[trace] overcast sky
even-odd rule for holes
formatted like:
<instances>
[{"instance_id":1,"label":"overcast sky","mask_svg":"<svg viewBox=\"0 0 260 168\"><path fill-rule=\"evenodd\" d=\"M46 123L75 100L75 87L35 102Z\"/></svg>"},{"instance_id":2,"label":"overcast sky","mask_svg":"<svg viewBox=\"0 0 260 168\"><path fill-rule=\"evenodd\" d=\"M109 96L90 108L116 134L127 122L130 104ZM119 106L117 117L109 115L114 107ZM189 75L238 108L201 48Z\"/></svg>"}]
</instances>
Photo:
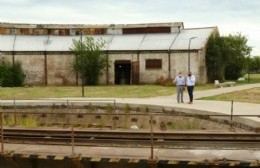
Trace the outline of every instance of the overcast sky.
<instances>
[{"instance_id":1,"label":"overcast sky","mask_svg":"<svg viewBox=\"0 0 260 168\"><path fill-rule=\"evenodd\" d=\"M249 46L253 47L252 55L260 55L260 0L0 0L0 22L27 23L36 23L40 24L44 23L55 24L104 24L141 23L179 22L184 22L184 28L207 27L217 26L221 35L224 35L240 33L247 37Z\"/></svg>"}]
</instances>

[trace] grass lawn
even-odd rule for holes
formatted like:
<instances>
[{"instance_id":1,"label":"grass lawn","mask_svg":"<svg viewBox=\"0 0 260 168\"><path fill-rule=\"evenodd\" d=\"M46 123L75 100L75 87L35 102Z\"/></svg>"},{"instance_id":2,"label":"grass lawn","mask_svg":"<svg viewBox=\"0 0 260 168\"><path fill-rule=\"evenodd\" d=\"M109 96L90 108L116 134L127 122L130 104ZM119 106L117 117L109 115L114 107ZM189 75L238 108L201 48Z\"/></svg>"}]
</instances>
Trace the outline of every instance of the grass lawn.
<instances>
[{"instance_id":1,"label":"grass lawn","mask_svg":"<svg viewBox=\"0 0 260 168\"><path fill-rule=\"evenodd\" d=\"M92 98L96 97L100 97L129 98L142 98L149 97L164 96L171 95L176 93L176 88L172 86L147 85L123 85L121 86L90 86L84 87L85 92L85 97ZM82 97L82 90L81 86L76 87L70 86L72 87L16 87L12 88L8 87L4 87L0 88L0 99L24 99L47 98L51 98ZM196 86L196 90L203 90L215 88L213 84L206 84L204 85L200 85Z\"/></svg>"},{"instance_id":2,"label":"grass lawn","mask_svg":"<svg viewBox=\"0 0 260 168\"><path fill-rule=\"evenodd\" d=\"M241 91L231 92L233 93L222 94L215 96L207 97L199 99L201 100L214 100L229 101L234 100L236 102L242 102L255 103L260 104L260 87L256 88Z\"/></svg>"},{"instance_id":3,"label":"grass lawn","mask_svg":"<svg viewBox=\"0 0 260 168\"><path fill-rule=\"evenodd\" d=\"M245 81L241 82L239 82L243 84L244 83L249 83L247 82L252 83L260 83L260 74L248 74L250 75L246 74L244 75Z\"/></svg>"},{"instance_id":4,"label":"grass lawn","mask_svg":"<svg viewBox=\"0 0 260 168\"><path fill-rule=\"evenodd\" d=\"M100 97L121 97L119 98L128 97L128 98L135 97L145 97L160 96L173 94L176 90L172 87L167 87L152 85L129 86L88 86L84 87L85 92L84 93L85 97L91 97L89 98ZM51 98L74 97L82 97L82 87L80 86L76 87L73 86L69 87L27 87L5 88L1 88L0 95L0 99L24 99L45 98Z\"/></svg>"}]
</instances>

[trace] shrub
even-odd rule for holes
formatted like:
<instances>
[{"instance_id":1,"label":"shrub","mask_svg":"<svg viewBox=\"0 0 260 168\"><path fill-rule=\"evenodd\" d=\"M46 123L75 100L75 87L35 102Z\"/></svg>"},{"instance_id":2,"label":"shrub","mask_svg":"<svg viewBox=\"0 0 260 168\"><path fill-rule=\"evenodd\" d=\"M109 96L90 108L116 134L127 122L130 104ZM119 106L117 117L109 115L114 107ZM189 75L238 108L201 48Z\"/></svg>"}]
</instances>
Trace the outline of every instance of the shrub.
<instances>
[{"instance_id":1,"label":"shrub","mask_svg":"<svg viewBox=\"0 0 260 168\"><path fill-rule=\"evenodd\" d=\"M22 86L23 83L25 78L25 75L22 69L22 67L20 62L14 62L14 64L7 63L3 61L1 61L0 64L0 86L7 87L13 87Z\"/></svg>"},{"instance_id":2,"label":"shrub","mask_svg":"<svg viewBox=\"0 0 260 168\"><path fill-rule=\"evenodd\" d=\"M156 80L155 84L158 85L165 86L169 86L173 85L172 80L171 78L166 78L162 76L160 78L156 79Z\"/></svg>"}]
</instances>

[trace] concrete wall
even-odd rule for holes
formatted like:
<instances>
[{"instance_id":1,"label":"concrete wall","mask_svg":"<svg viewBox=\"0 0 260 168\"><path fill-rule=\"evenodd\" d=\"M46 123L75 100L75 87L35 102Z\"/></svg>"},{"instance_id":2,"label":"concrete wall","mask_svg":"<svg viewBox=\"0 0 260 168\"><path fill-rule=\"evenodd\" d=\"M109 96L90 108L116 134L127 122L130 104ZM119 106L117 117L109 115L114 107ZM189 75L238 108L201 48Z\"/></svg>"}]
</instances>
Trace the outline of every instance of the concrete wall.
<instances>
[{"instance_id":1,"label":"concrete wall","mask_svg":"<svg viewBox=\"0 0 260 168\"><path fill-rule=\"evenodd\" d=\"M110 66L108 72L108 84L114 84L115 82L115 61L123 60L132 62L137 61L138 61L138 56L137 52L123 52L119 53L109 53L108 55L110 63ZM100 84L104 84L105 82L101 80L100 79ZM101 78L102 80L102 77ZM104 80L104 77L103 78Z\"/></svg>"},{"instance_id":2,"label":"concrete wall","mask_svg":"<svg viewBox=\"0 0 260 168\"><path fill-rule=\"evenodd\" d=\"M35 55L15 55L15 61L18 61L22 63L22 67L26 76L24 85L43 85L45 82L45 68L44 59L44 55L39 55L33 54Z\"/></svg>"},{"instance_id":3,"label":"concrete wall","mask_svg":"<svg viewBox=\"0 0 260 168\"><path fill-rule=\"evenodd\" d=\"M161 77L167 78L169 73L168 66L169 68L169 64L168 53L141 53L139 58L140 62L140 83L146 84L153 83L158 79ZM146 65L145 64L147 59L161 59L162 61L162 68L160 69L146 69Z\"/></svg>"},{"instance_id":4,"label":"concrete wall","mask_svg":"<svg viewBox=\"0 0 260 168\"><path fill-rule=\"evenodd\" d=\"M133 62L139 61L140 69L139 67L140 79L140 84L150 84L154 83L157 79L161 77L168 78L168 77L173 78L181 71L186 76L188 72L188 52L171 52L169 53L165 51L161 52L143 52L129 51L127 52L111 52L104 56L108 57L110 63L110 67L103 70L100 76L99 81L99 85L104 85L108 84L111 85L115 84L115 62L121 60ZM81 80L73 70L71 66L71 61L74 56L68 53L60 52L49 53L39 52L32 53L28 52L24 52L22 53L15 53L14 57L12 53L4 54L2 52L1 58L11 63L13 59L22 63L22 67L26 75L25 85L66 85L64 86L81 84ZM205 83L207 80L206 74L205 55L205 49L197 51L190 51L190 67L192 72L197 78L197 83ZM147 59L162 59L162 69L147 69L145 64Z\"/></svg>"},{"instance_id":5,"label":"concrete wall","mask_svg":"<svg viewBox=\"0 0 260 168\"><path fill-rule=\"evenodd\" d=\"M76 75L73 71L73 69L71 65L71 61L73 57L72 55L56 54L54 55L48 55L47 58L47 65L48 75L47 82L48 80L48 85L76 85Z\"/></svg>"}]
</instances>

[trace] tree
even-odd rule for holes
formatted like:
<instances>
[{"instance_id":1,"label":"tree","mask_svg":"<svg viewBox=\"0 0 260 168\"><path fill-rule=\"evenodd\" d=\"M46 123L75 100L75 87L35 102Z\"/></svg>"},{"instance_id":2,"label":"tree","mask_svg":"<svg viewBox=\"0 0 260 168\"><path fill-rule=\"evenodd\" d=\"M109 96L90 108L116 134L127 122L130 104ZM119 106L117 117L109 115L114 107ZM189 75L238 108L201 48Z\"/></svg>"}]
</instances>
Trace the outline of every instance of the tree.
<instances>
[{"instance_id":1,"label":"tree","mask_svg":"<svg viewBox=\"0 0 260 168\"><path fill-rule=\"evenodd\" d=\"M22 69L21 63L16 61L15 61L13 65L9 63L2 61L0 61L0 86L7 87L13 87L22 86L23 83L25 78L25 75Z\"/></svg>"},{"instance_id":2,"label":"tree","mask_svg":"<svg viewBox=\"0 0 260 168\"><path fill-rule=\"evenodd\" d=\"M243 76L243 72L246 70L247 66L247 58L252 50L251 47L247 46L247 40L245 36L243 36L239 33L236 35L230 35L226 37L225 38L226 43L228 44L229 56L231 58L228 63L225 69L225 78L229 80L235 80L242 76Z\"/></svg>"},{"instance_id":3,"label":"tree","mask_svg":"<svg viewBox=\"0 0 260 168\"><path fill-rule=\"evenodd\" d=\"M210 37L208 41L207 47L206 60L208 80L211 82L212 82L217 79L221 81L225 80L224 79L225 67L227 62L225 60L228 58L224 58L226 54L223 53L223 49L225 44L223 38L221 37L217 34L215 34Z\"/></svg>"},{"instance_id":4,"label":"tree","mask_svg":"<svg viewBox=\"0 0 260 168\"><path fill-rule=\"evenodd\" d=\"M217 79L221 81L223 81L226 79L231 80L235 80L242 75L244 69L245 71L247 62L246 59L248 54L249 56L251 49L250 47L246 45L247 41L246 37L242 36L239 32L237 35L232 35L220 37L218 34L214 35L211 36L208 41L206 56L206 61L208 76L208 80L211 82Z\"/></svg>"},{"instance_id":5,"label":"tree","mask_svg":"<svg viewBox=\"0 0 260 168\"><path fill-rule=\"evenodd\" d=\"M253 72L258 73L260 72L260 56L257 56L250 58L249 63L249 70Z\"/></svg>"},{"instance_id":6,"label":"tree","mask_svg":"<svg viewBox=\"0 0 260 168\"><path fill-rule=\"evenodd\" d=\"M105 43L102 39L96 40L95 41L93 37L86 37L82 42L79 40L73 40L73 44L71 49L70 50L74 52L74 57L72 61L72 66L75 72L79 73L84 83L84 85L97 85L98 81L98 78L101 73L101 72L105 67L109 66L109 63L107 59L102 53L101 49L104 47Z\"/></svg>"}]
</instances>

